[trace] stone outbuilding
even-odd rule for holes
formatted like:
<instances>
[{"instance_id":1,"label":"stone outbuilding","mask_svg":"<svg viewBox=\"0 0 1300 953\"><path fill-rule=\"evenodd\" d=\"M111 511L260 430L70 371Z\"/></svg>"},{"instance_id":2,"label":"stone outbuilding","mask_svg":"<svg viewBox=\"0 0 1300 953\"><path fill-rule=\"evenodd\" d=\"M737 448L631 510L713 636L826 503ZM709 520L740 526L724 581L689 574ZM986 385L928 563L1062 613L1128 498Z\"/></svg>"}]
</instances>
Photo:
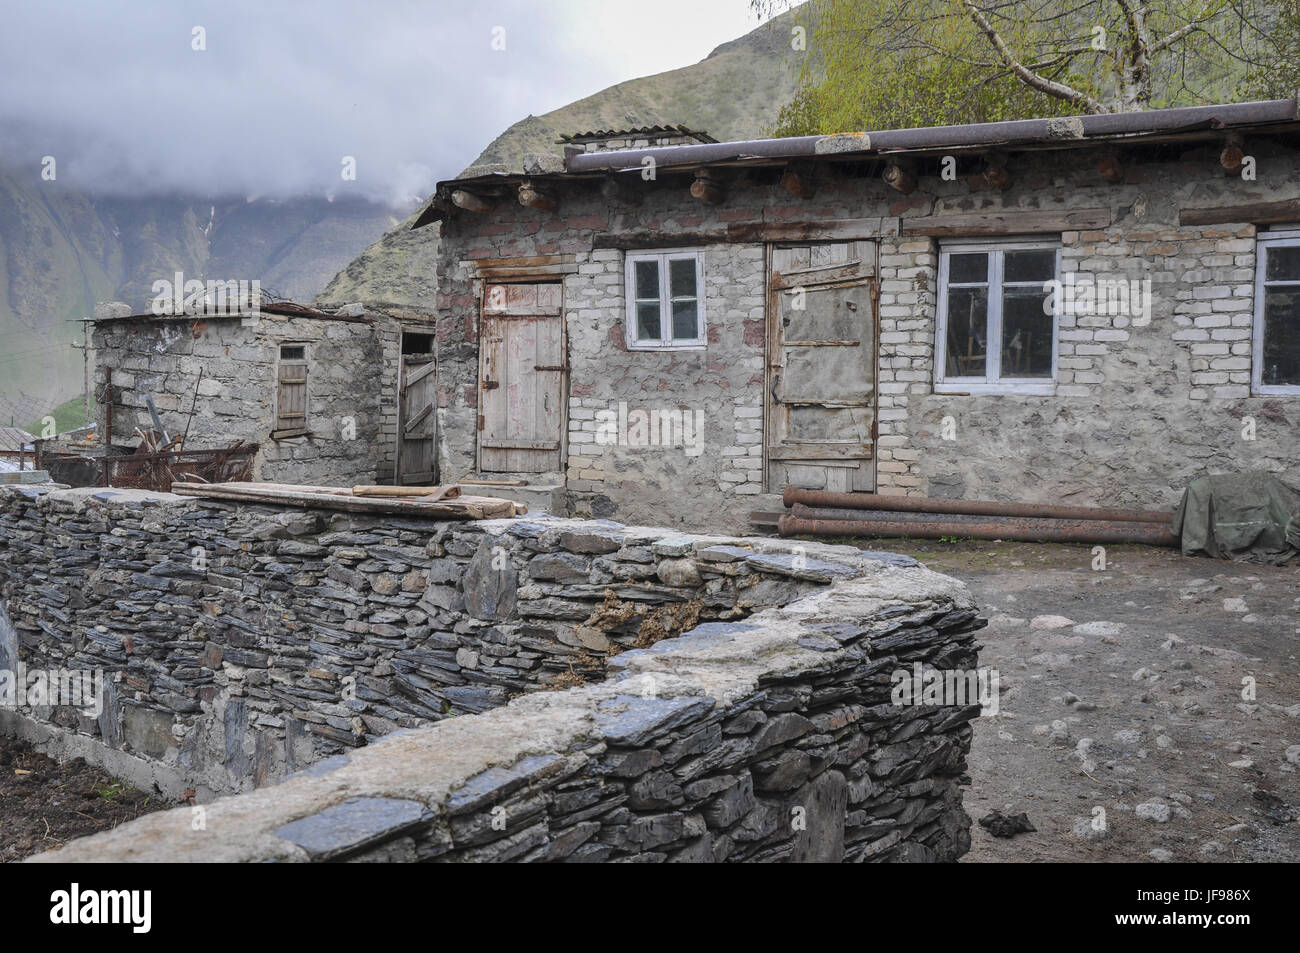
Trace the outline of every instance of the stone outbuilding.
<instances>
[{"instance_id":1,"label":"stone outbuilding","mask_svg":"<svg viewBox=\"0 0 1300 953\"><path fill-rule=\"evenodd\" d=\"M438 460L442 473L560 485L573 512L672 525L742 527L751 510L771 509L784 486L998 500L1157 507L1172 504L1189 481L1208 472L1294 469L1300 462L1296 404L1300 394L1300 129L1295 99L1156 111L729 143L661 143L643 129L636 148L599 148L588 135L566 145L565 156L529 155L520 171L478 167L440 186L414 227L438 224L441 233L437 330Z\"/></svg>"},{"instance_id":2,"label":"stone outbuilding","mask_svg":"<svg viewBox=\"0 0 1300 953\"><path fill-rule=\"evenodd\" d=\"M240 441L258 446L251 478L272 482L351 486L358 483L429 483L436 480L433 351L434 326L430 316L419 312L352 305L326 310L284 302L244 303L244 307L194 314L133 314L126 305L100 306L92 320L99 433L108 435L109 452L125 452L141 443L135 432L156 429L146 401L150 399L169 437L187 433L185 449L219 449Z\"/></svg>"}]
</instances>

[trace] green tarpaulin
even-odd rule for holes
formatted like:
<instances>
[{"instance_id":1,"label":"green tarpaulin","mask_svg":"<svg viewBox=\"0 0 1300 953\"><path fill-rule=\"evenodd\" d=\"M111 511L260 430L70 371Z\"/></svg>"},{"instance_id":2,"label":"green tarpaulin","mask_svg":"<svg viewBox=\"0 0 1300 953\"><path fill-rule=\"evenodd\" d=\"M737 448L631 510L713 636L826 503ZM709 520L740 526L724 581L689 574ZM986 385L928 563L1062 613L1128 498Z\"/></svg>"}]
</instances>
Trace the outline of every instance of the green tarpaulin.
<instances>
[{"instance_id":1,"label":"green tarpaulin","mask_svg":"<svg viewBox=\"0 0 1300 953\"><path fill-rule=\"evenodd\" d=\"M1188 486L1174 516L1173 531L1180 537L1182 554L1278 564L1285 562L1300 551L1300 493L1270 473L1253 471L1244 473L1216 475L1198 479Z\"/></svg>"}]
</instances>

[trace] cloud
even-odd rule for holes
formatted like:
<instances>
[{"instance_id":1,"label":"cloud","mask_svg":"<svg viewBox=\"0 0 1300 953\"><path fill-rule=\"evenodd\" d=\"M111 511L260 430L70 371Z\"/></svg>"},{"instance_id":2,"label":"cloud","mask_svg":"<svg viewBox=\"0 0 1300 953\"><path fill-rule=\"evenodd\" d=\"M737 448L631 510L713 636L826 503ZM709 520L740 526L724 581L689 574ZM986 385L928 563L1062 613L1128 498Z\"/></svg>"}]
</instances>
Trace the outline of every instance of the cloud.
<instances>
[{"instance_id":1,"label":"cloud","mask_svg":"<svg viewBox=\"0 0 1300 953\"><path fill-rule=\"evenodd\" d=\"M145 0L127 5L51 1L9 6L0 40L6 82L0 85L0 163L39 170L43 155L57 158L59 182L97 194L189 193L286 197L304 194L352 195L404 204L465 167L500 131L528 114L540 114L615 83L696 62L716 46L756 26L748 0L659 0L648 2L565 0L542 2L446 0L314 0L310 2L237 0L195 4ZM341 176L346 156L355 159L355 182Z\"/></svg>"}]
</instances>

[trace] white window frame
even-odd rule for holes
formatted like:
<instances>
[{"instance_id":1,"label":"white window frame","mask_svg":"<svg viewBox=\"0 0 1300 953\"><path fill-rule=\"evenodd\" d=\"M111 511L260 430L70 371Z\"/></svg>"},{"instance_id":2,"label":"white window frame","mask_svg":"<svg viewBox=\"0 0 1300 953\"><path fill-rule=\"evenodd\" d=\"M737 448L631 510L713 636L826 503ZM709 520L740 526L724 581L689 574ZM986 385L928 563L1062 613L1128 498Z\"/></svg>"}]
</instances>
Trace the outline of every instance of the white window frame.
<instances>
[{"instance_id":1,"label":"white window frame","mask_svg":"<svg viewBox=\"0 0 1300 953\"><path fill-rule=\"evenodd\" d=\"M1271 247L1300 247L1300 228L1288 228L1258 233L1256 243L1256 268L1252 330L1252 393L1262 395L1281 395L1300 396L1300 385L1263 384L1264 352L1265 292L1267 286L1300 287L1300 281L1266 281L1267 249Z\"/></svg>"},{"instance_id":2,"label":"white window frame","mask_svg":"<svg viewBox=\"0 0 1300 953\"><path fill-rule=\"evenodd\" d=\"M670 350L703 349L708 341L705 309L704 250L696 248L627 252L624 259L625 281L625 320L626 342L629 350ZM669 296L669 261L691 259L695 264L698 336L691 339L677 339L672 337L671 305L672 300ZM637 339L635 263L652 259L658 263L659 278L660 328L660 339Z\"/></svg>"},{"instance_id":3,"label":"white window frame","mask_svg":"<svg viewBox=\"0 0 1300 953\"><path fill-rule=\"evenodd\" d=\"M1057 385L1060 319L1059 310L1052 315L1051 378L1001 378L1002 304L1004 253L1010 251L1054 250L1056 254L1054 277L1059 281L1061 270L1061 246L1059 241L1038 239L998 239L945 242L940 245L935 334L935 393L968 394L999 394L1054 395ZM986 373L982 376L946 376L946 360L950 256L964 253L981 253L989 255L987 283L957 283L955 287L987 286L989 291L986 333L987 342Z\"/></svg>"}]
</instances>

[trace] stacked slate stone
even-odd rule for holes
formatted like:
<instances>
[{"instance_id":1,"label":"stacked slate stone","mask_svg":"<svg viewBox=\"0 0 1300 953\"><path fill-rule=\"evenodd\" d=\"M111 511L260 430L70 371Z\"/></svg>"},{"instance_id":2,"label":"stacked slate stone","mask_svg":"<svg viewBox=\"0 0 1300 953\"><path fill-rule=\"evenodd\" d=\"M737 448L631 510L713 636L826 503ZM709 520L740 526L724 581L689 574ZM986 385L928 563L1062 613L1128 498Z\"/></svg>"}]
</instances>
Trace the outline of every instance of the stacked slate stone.
<instances>
[{"instance_id":1,"label":"stacked slate stone","mask_svg":"<svg viewBox=\"0 0 1300 953\"><path fill-rule=\"evenodd\" d=\"M551 519L443 523L216 503L136 491L15 487L0 494L0 582L27 667L101 669L110 675L104 711L97 721L67 707L31 712L31 717L100 738L105 745L172 767L199 791L245 790L401 728L419 727L453 715L486 711L530 690L601 681L609 658L636 644L648 613L680 610L688 621L732 620L793 600L860 571L849 565L758 550L751 541L698 537L607 522Z\"/></svg>"}]
</instances>

